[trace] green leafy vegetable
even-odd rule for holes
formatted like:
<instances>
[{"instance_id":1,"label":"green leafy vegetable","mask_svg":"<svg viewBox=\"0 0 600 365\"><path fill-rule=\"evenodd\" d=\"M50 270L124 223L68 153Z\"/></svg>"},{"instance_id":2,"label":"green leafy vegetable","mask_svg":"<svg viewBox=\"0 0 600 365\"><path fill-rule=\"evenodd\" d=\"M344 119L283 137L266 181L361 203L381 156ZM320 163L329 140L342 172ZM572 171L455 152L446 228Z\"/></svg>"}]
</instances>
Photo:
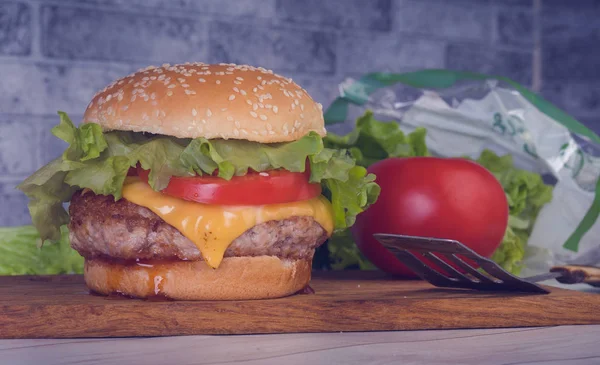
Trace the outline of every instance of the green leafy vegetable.
<instances>
[{"instance_id":1,"label":"green leafy vegetable","mask_svg":"<svg viewBox=\"0 0 600 365\"><path fill-rule=\"evenodd\" d=\"M51 275L58 274L83 273L83 259L75 250L70 247L67 228L63 225L60 230L60 239L55 242L45 245L43 250L40 246L41 242L40 236L35 227L30 225L18 227L0 227L0 275Z\"/></svg>"},{"instance_id":2,"label":"green leafy vegetable","mask_svg":"<svg viewBox=\"0 0 600 365\"><path fill-rule=\"evenodd\" d=\"M340 136L330 133L324 139L326 147L348 149L359 165L367 167L376 162L391 157L429 156L425 141L426 131L424 128L418 128L408 135L401 131L399 125L393 122L382 122L375 119L371 111L366 111L364 115L357 119L355 129L345 136Z\"/></svg>"},{"instance_id":3,"label":"green leafy vegetable","mask_svg":"<svg viewBox=\"0 0 600 365\"><path fill-rule=\"evenodd\" d=\"M327 245L329 256L332 261L328 263L332 270L356 269L361 270L374 270L376 268L360 251L354 243L350 230L346 229L346 230L335 233L330 239Z\"/></svg>"},{"instance_id":4,"label":"green leafy vegetable","mask_svg":"<svg viewBox=\"0 0 600 365\"><path fill-rule=\"evenodd\" d=\"M521 262L525 253L525 247L534 223L541 208L552 199L552 186L546 185L539 174L515 168L511 155L499 156L490 150L484 150L476 161L494 174L504 188L509 204L509 223L502 242L498 249L493 253L492 259L510 272L517 274L521 271ZM377 121L371 111L366 111L364 115L357 119L355 128L348 134L343 136L328 134L324 141L326 146L348 149L359 165L367 167L376 162L391 157L429 156L425 140L426 132L425 128L418 128L406 136L402 131L398 123ZM373 267L360 252L356 246L349 231L345 230L334 235L328 242L327 246L322 246L317 253L320 259L318 266L334 269L347 269L351 268L368 269ZM328 257L327 266L323 257Z\"/></svg>"},{"instance_id":5,"label":"green leafy vegetable","mask_svg":"<svg viewBox=\"0 0 600 365\"><path fill-rule=\"evenodd\" d=\"M504 188L509 205L509 223L503 240L500 246L493 255L492 259L513 274L519 274L521 268L521 262L525 254L525 247L536 219L542 207L552 200L553 187L545 184L539 174L514 167L511 155L498 156L493 151L485 149L476 161L491 172L497 178Z\"/></svg>"},{"instance_id":6,"label":"green leafy vegetable","mask_svg":"<svg viewBox=\"0 0 600 365\"><path fill-rule=\"evenodd\" d=\"M371 111L366 111L364 115L357 119L355 127L349 134L342 136L330 133L324 138L325 145L330 148L348 150L358 166L353 169L365 168L378 161L391 157L427 156L429 153L425 142L426 132L425 128L418 128L406 136L397 123L377 121ZM349 269L353 268L362 270L373 269L374 265L367 260L356 246L348 229L346 229L333 235L328 241L327 245L323 245L317 250L316 257L321 258L327 257L328 259L315 260L314 268L330 268L336 270ZM372 193L365 189L357 189L365 195L358 201L362 202L366 201L368 205L372 204L380 193L379 185L371 185ZM338 206L334 205L334 209L340 210L344 208L351 209L353 201L357 202L354 196L350 196L347 202L342 198L333 200L342 203ZM359 184L362 180L358 177L365 175L361 169L355 181ZM349 227L355 222L355 215L351 215L352 222L346 222ZM328 188L332 191L336 190L334 180ZM341 216L340 211L336 216ZM353 209L358 210L358 206Z\"/></svg>"},{"instance_id":7,"label":"green leafy vegetable","mask_svg":"<svg viewBox=\"0 0 600 365\"><path fill-rule=\"evenodd\" d=\"M120 131L102 132L99 125L91 123L75 127L66 114L60 112L60 124L52 129L52 133L70 144L62 155L30 176L18 186L30 199L29 208L34 226L38 229L43 240L60 240L60 226L68 223L68 216L63 206L77 189L88 188L97 194L113 195L116 201L122 197L122 187L129 169L139 163L143 169L149 170L149 185L157 191L166 187L172 176L192 176L196 174L211 174L218 169L218 176L225 179L246 174L249 169L260 171L281 168L295 172L305 172L307 159L311 170L310 181L322 184L324 193L331 200L335 213L335 230L342 230L354 223L355 217L377 199L379 191L372 175L367 174L366 169L357 166L346 150L333 150L325 147L320 135L312 132L293 142L266 144L242 140L179 139L169 136Z\"/></svg>"}]
</instances>

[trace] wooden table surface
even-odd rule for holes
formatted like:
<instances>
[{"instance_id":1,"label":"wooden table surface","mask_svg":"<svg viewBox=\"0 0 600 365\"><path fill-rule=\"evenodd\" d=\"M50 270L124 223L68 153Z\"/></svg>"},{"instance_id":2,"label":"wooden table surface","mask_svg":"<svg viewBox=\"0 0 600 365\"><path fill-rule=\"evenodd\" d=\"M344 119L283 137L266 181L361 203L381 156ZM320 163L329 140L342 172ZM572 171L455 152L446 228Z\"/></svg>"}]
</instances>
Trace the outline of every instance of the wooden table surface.
<instances>
[{"instance_id":1,"label":"wooden table surface","mask_svg":"<svg viewBox=\"0 0 600 365\"><path fill-rule=\"evenodd\" d=\"M245 364L342 364L346 365L385 364L434 364L521 365L530 364L577 365L600 364L600 325L506 329L372 332L270 335L216 336L191 336L169 337L65 340L0 340L0 364L15 365L29 364L36 365L75 364L96 365L105 364L142 365L165 364L230 364L239 362Z\"/></svg>"}]
</instances>

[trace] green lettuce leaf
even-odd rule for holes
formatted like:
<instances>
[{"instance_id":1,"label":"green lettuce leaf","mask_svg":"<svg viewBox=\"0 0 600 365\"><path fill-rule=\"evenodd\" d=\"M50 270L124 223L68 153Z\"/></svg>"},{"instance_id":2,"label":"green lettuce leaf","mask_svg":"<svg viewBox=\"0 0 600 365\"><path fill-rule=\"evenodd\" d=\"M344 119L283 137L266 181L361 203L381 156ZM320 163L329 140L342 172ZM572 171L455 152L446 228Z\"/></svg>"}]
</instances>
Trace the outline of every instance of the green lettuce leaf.
<instances>
[{"instance_id":1,"label":"green lettuce leaf","mask_svg":"<svg viewBox=\"0 0 600 365\"><path fill-rule=\"evenodd\" d=\"M180 139L173 137L121 131L102 132L99 125L91 123L75 127L66 114L60 112L60 124L52 129L52 133L69 144L63 155L37 171L18 186L30 199L28 206L34 226L39 230L42 240L60 240L60 227L68 222L68 215L63 206L77 189L90 188L95 194L112 195L116 201L122 197L122 187L129 169L139 164L149 171L149 185L157 191L166 187L172 176L189 176L218 173L219 178L227 179L246 174L249 169L260 171L282 168L289 171L304 172L308 161L310 168L310 182L322 184L324 193L331 201L334 210L335 231L345 229L354 223L356 215L363 211L378 198L379 188L375 183L373 175L367 174L365 169L355 164L348 151L326 148L321 137L313 132L293 142L266 144L241 140Z\"/></svg>"},{"instance_id":2,"label":"green lettuce leaf","mask_svg":"<svg viewBox=\"0 0 600 365\"><path fill-rule=\"evenodd\" d=\"M366 111L364 115L357 119L355 127L350 133L344 136L328 133L324 140L327 147L344 149L348 149L356 160L357 164L363 166L367 167L376 162L391 157L401 157L428 156L429 152L425 144L426 130L423 128L418 128L407 135L401 130L398 123L392 122L384 122L376 120L371 111Z\"/></svg>"},{"instance_id":3,"label":"green lettuce leaf","mask_svg":"<svg viewBox=\"0 0 600 365\"><path fill-rule=\"evenodd\" d=\"M75 127L67 114L63 112L59 112L60 119L60 123L52 129L52 133L57 137L68 143L69 147L63 152L63 158L70 160L79 160L84 161L98 157L103 150L107 148L107 144L102 133L101 127L96 124L87 124L83 125L79 128Z\"/></svg>"},{"instance_id":4,"label":"green lettuce leaf","mask_svg":"<svg viewBox=\"0 0 600 365\"><path fill-rule=\"evenodd\" d=\"M395 122L384 122L376 120L371 111L366 111L364 115L357 119L355 127L351 132L344 136L328 133L324 140L326 146L335 149L349 150L352 157L350 160L356 160L357 166L353 168L356 178L351 179L351 184L365 184L366 167L378 161L391 157L429 156L429 152L425 142L426 132L425 128L417 128L411 134L406 135ZM356 246L348 229L336 233L328 240L327 244L320 247L315 255L321 260L315 260L315 268L330 268L335 270L352 269L373 269L374 265L367 260ZM341 217L342 210L358 211L361 204L372 204L380 192L379 186L375 184L363 187L357 186L357 190L363 192L358 201L354 195L345 196L337 192L341 190L337 185L339 180L332 180L328 185L330 192L339 194L332 201L339 202L339 205L333 205L337 217ZM355 222L356 213L346 217L352 220L345 223L350 226ZM327 163L339 163L344 160L336 159ZM352 194L353 190L348 190L347 194ZM337 169L329 169L329 171L337 171Z\"/></svg>"},{"instance_id":5,"label":"green lettuce leaf","mask_svg":"<svg viewBox=\"0 0 600 365\"><path fill-rule=\"evenodd\" d=\"M0 227L0 275L41 275L72 274L70 273L82 274L84 260L75 250L70 247L67 226L60 227L60 240L44 245L43 250L40 246L41 240L39 233L33 225L17 227Z\"/></svg>"},{"instance_id":6,"label":"green lettuce leaf","mask_svg":"<svg viewBox=\"0 0 600 365\"><path fill-rule=\"evenodd\" d=\"M476 161L491 172L502 185L505 191L509 205L509 222L506 233L500 246L494 253L492 259L508 271L518 276L522 268L522 263L525 253L525 248L535 221L542 207L552 200L553 187L544 183L542 177L536 173L516 168L511 155L498 156L493 151L485 149Z\"/></svg>"},{"instance_id":7,"label":"green lettuce leaf","mask_svg":"<svg viewBox=\"0 0 600 365\"><path fill-rule=\"evenodd\" d=\"M346 270L350 269L361 270L375 270L376 268L360 251L354 243L350 230L345 230L336 233L328 240L328 250L331 262L329 262L330 268L334 270Z\"/></svg>"},{"instance_id":8,"label":"green lettuce leaf","mask_svg":"<svg viewBox=\"0 0 600 365\"><path fill-rule=\"evenodd\" d=\"M544 184L540 174L515 168L511 155L499 156L490 150L484 150L476 161L493 173L505 190L509 204L509 223L502 242L491 258L513 274L518 274L522 267L526 244L540 209L552 199L552 186ZM418 128L406 136L401 130L398 123L377 121L370 110L357 119L355 128L348 134L343 136L330 134L323 140L328 147L348 149L356 160L358 165L367 166L389 157L430 156L425 142L426 132L425 128ZM333 235L325 246L318 248L316 257L318 266L339 270L344 269L367 269L372 267L356 246L350 233L346 230Z\"/></svg>"}]
</instances>

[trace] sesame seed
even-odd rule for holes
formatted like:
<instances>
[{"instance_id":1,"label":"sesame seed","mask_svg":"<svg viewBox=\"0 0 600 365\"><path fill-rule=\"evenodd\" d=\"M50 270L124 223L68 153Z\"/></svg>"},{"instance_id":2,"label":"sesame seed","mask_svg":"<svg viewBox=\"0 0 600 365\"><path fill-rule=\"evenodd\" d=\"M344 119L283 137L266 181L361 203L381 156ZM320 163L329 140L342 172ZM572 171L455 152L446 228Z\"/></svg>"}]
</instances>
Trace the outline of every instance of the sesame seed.
<instances>
[{"instance_id":1,"label":"sesame seed","mask_svg":"<svg viewBox=\"0 0 600 365\"><path fill-rule=\"evenodd\" d=\"M210 109L207 109L206 113L207 117L211 117L212 115L212 113Z\"/></svg>"},{"instance_id":2,"label":"sesame seed","mask_svg":"<svg viewBox=\"0 0 600 365\"><path fill-rule=\"evenodd\" d=\"M240 124L239 121L235 121L235 126L238 128L240 128Z\"/></svg>"},{"instance_id":3,"label":"sesame seed","mask_svg":"<svg viewBox=\"0 0 600 365\"><path fill-rule=\"evenodd\" d=\"M239 130L243 133L243 134L248 135L248 132L244 129Z\"/></svg>"},{"instance_id":4,"label":"sesame seed","mask_svg":"<svg viewBox=\"0 0 600 365\"><path fill-rule=\"evenodd\" d=\"M233 94L231 95L230 95L228 99L230 100L228 101L231 101L235 99L235 95Z\"/></svg>"},{"instance_id":5,"label":"sesame seed","mask_svg":"<svg viewBox=\"0 0 600 365\"><path fill-rule=\"evenodd\" d=\"M262 176L269 176L269 174L265 172L260 172L259 175Z\"/></svg>"},{"instance_id":6,"label":"sesame seed","mask_svg":"<svg viewBox=\"0 0 600 365\"><path fill-rule=\"evenodd\" d=\"M233 83L239 85L243 84L239 81L235 80L234 80Z\"/></svg>"},{"instance_id":7,"label":"sesame seed","mask_svg":"<svg viewBox=\"0 0 600 365\"><path fill-rule=\"evenodd\" d=\"M122 93L119 93L117 97L118 101L122 101L123 97Z\"/></svg>"},{"instance_id":8,"label":"sesame seed","mask_svg":"<svg viewBox=\"0 0 600 365\"><path fill-rule=\"evenodd\" d=\"M216 80L216 84L220 84L222 82L220 80Z\"/></svg>"},{"instance_id":9,"label":"sesame seed","mask_svg":"<svg viewBox=\"0 0 600 365\"><path fill-rule=\"evenodd\" d=\"M323 107L321 103L317 103L317 108L318 106L319 110L322 110Z\"/></svg>"},{"instance_id":10,"label":"sesame seed","mask_svg":"<svg viewBox=\"0 0 600 365\"><path fill-rule=\"evenodd\" d=\"M189 87L189 84L182 84L181 86L185 88Z\"/></svg>"},{"instance_id":11,"label":"sesame seed","mask_svg":"<svg viewBox=\"0 0 600 365\"><path fill-rule=\"evenodd\" d=\"M193 116L197 116L197 110L194 108L192 108L192 114Z\"/></svg>"},{"instance_id":12,"label":"sesame seed","mask_svg":"<svg viewBox=\"0 0 600 365\"><path fill-rule=\"evenodd\" d=\"M204 119L202 119L201 122L205 124L206 124L206 120Z\"/></svg>"},{"instance_id":13,"label":"sesame seed","mask_svg":"<svg viewBox=\"0 0 600 365\"><path fill-rule=\"evenodd\" d=\"M273 111L274 113L278 113L278 107L277 106L273 106Z\"/></svg>"},{"instance_id":14,"label":"sesame seed","mask_svg":"<svg viewBox=\"0 0 600 365\"><path fill-rule=\"evenodd\" d=\"M206 82L206 80L202 78L199 78L198 81L202 83Z\"/></svg>"},{"instance_id":15,"label":"sesame seed","mask_svg":"<svg viewBox=\"0 0 600 365\"><path fill-rule=\"evenodd\" d=\"M136 95L134 94L131 99L130 102L134 102L136 99Z\"/></svg>"},{"instance_id":16,"label":"sesame seed","mask_svg":"<svg viewBox=\"0 0 600 365\"><path fill-rule=\"evenodd\" d=\"M299 128L301 124L300 123L298 120L295 120L294 125L294 127Z\"/></svg>"},{"instance_id":17,"label":"sesame seed","mask_svg":"<svg viewBox=\"0 0 600 365\"><path fill-rule=\"evenodd\" d=\"M152 100L154 100L156 96L156 95L153 91L150 96Z\"/></svg>"},{"instance_id":18,"label":"sesame seed","mask_svg":"<svg viewBox=\"0 0 600 365\"><path fill-rule=\"evenodd\" d=\"M299 101L296 99L295 98L294 103L295 105L299 105Z\"/></svg>"},{"instance_id":19,"label":"sesame seed","mask_svg":"<svg viewBox=\"0 0 600 365\"><path fill-rule=\"evenodd\" d=\"M257 79L260 80L263 78L261 76L257 76Z\"/></svg>"},{"instance_id":20,"label":"sesame seed","mask_svg":"<svg viewBox=\"0 0 600 365\"><path fill-rule=\"evenodd\" d=\"M255 87L254 89L253 87L253 92L256 93L258 89Z\"/></svg>"},{"instance_id":21,"label":"sesame seed","mask_svg":"<svg viewBox=\"0 0 600 365\"><path fill-rule=\"evenodd\" d=\"M236 80L238 80L243 81L244 79L243 78L238 76L237 78L236 76Z\"/></svg>"},{"instance_id":22,"label":"sesame seed","mask_svg":"<svg viewBox=\"0 0 600 365\"><path fill-rule=\"evenodd\" d=\"M260 117L261 120L267 120L267 116L263 114L261 114Z\"/></svg>"},{"instance_id":23,"label":"sesame seed","mask_svg":"<svg viewBox=\"0 0 600 365\"><path fill-rule=\"evenodd\" d=\"M186 81L185 78L177 78L177 80L181 83L185 82Z\"/></svg>"},{"instance_id":24,"label":"sesame seed","mask_svg":"<svg viewBox=\"0 0 600 365\"><path fill-rule=\"evenodd\" d=\"M269 123L267 123L266 126L267 130L272 130L272 125Z\"/></svg>"},{"instance_id":25,"label":"sesame seed","mask_svg":"<svg viewBox=\"0 0 600 365\"><path fill-rule=\"evenodd\" d=\"M233 118L231 116L227 116L226 120L227 119L229 121L233 121Z\"/></svg>"},{"instance_id":26,"label":"sesame seed","mask_svg":"<svg viewBox=\"0 0 600 365\"><path fill-rule=\"evenodd\" d=\"M187 90L184 90L187 95L195 95L196 93L195 91L186 89Z\"/></svg>"},{"instance_id":27,"label":"sesame seed","mask_svg":"<svg viewBox=\"0 0 600 365\"><path fill-rule=\"evenodd\" d=\"M234 91L239 93L239 89L237 87L233 87L233 89Z\"/></svg>"},{"instance_id":28,"label":"sesame seed","mask_svg":"<svg viewBox=\"0 0 600 365\"><path fill-rule=\"evenodd\" d=\"M167 96L172 96L173 94L174 93L170 90L167 91Z\"/></svg>"},{"instance_id":29,"label":"sesame seed","mask_svg":"<svg viewBox=\"0 0 600 365\"><path fill-rule=\"evenodd\" d=\"M258 108L258 104L253 104L253 110L255 110L255 112Z\"/></svg>"},{"instance_id":30,"label":"sesame seed","mask_svg":"<svg viewBox=\"0 0 600 365\"><path fill-rule=\"evenodd\" d=\"M247 95L246 91L244 90L240 90L241 95L245 95L243 96Z\"/></svg>"},{"instance_id":31,"label":"sesame seed","mask_svg":"<svg viewBox=\"0 0 600 365\"><path fill-rule=\"evenodd\" d=\"M251 101L247 99L246 102L247 104L252 106L253 104Z\"/></svg>"},{"instance_id":32,"label":"sesame seed","mask_svg":"<svg viewBox=\"0 0 600 365\"><path fill-rule=\"evenodd\" d=\"M257 88L261 90L265 90L264 89L261 85L257 85Z\"/></svg>"},{"instance_id":33,"label":"sesame seed","mask_svg":"<svg viewBox=\"0 0 600 365\"><path fill-rule=\"evenodd\" d=\"M250 114L255 118L259 117L257 116L259 115L255 112L254 111L250 111Z\"/></svg>"},{"instance_id":34,"label":"sesame seed","mask_svg":"<svg viewBox=\"0 0 600 365\"><path fill-rule=\"evenodd\" d=\"M301 104L300 107L303 112L304 110L304 104Z\"/></svg>"},{"instance_id":35,"label":"sesame seed","mask_svg":"<svg viewBox=\"0 0 600 365\"><path fill-rule=\"evenodd\" d=\"M154 113L156 118L158 118L159 114L159 110L157 108Z\"/></svg>"},{"instance_id":36,"label":"sesame seed","mask_svg":"<svg viewBox=\"0 0 600 365\"><path fill-rule=\"evenodd\" d=\"M123 111L126 111L129 107L129 105L125 105L121 107L122 112Z\"/></svg>"},{"instance_id":37,"label":"sesame seed","mask_svg":"<svg viewBox=\"0 0 600 365\"><path fill-rule=\"evenodd\" d=\"M112 95L109 94L106 99L107 102L111 100L112 96Z\"/></svg>"},{"instance_id":38,"label":"sesame seed","mask_svg":"<svg viewBox=\"0 0 600 365\"><path fill-rule=\"evenodd\" d=\"M156 76L152 76L151 75L150 80L155 80L158 78Z\"/></svg>"},{"instance_id":39,"label":"sesame seed","mask_svg":"<svg viewBox=\"0 0 600 365\"><path fill-rule=\"evenodd\" d=\"M171 84L167 87L171 89L176 87L176 85L175 84Z\"/></svg>"},{"instance_id":40,"label":"sesame seed","mask_svg":"<svg viewBox=\"0 0 600 365\"><path fill-rule=\"evenodd\" d=\"M234 129L233 132L234 132L234 136L237 136L235 137L239 136L239 130L238 129Z\"/></svg>"},{"instance_id":41,"label":"sesame seed","mask_svg":"<svg viewBox=\"0 0 600 365\"><path fill-rule=\"evenodd\" d=\"M228 108L221 108L221 112L222 110L223 112L228 110L226 109Z\"/></svg>"}]
</instances>

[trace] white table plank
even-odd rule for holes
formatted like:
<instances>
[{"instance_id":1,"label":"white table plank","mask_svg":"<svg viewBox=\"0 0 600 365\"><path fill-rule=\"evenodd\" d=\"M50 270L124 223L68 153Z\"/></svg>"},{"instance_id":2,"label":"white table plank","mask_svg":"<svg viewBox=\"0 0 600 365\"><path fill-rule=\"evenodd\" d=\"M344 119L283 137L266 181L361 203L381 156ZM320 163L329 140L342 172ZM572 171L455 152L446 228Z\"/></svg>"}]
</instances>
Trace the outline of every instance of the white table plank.
<instances>
[{"instance_id":1,"label":"white table plank","mask_svg":"<svg viewBox=\"0 0 600 365\"><path fill-rule=\"evenodd\" d=\"M563 365L600 364L600 326L564 326L560 327L484 330L413 331L358 333L339 333L233 336L194 336L147 338L59 340L0 340L0 364L29 365L82 364L93 365L116 364L141 365L166 364L228 364L241 361L245 364L334 364L354 365L400 363L404 365L417 364L474 364L481 365L520 364L559 364Z\"/></svg>"}]
</instances>

